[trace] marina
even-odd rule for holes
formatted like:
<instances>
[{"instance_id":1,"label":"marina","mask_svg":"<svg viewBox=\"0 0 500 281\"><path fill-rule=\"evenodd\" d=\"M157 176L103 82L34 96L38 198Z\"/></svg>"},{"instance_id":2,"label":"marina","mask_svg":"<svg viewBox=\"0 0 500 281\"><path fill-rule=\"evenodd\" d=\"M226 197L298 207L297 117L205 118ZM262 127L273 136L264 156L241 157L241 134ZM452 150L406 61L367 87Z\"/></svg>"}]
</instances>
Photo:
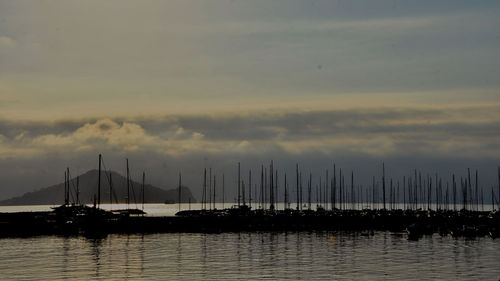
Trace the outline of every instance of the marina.
<instances>
[{"instance_id":1,"label":"marina","mask_svg":"<svg viewBox=\"0 0 500 281\"><path fill-rule=\"evenodd\" d=\"M0 213L0 237L17 237L43 235L97 235L143 233L211 233L234 232L258 232L263 231L280 232L313 231L353 231L369 235L375 231L387 231L403 234L410 239L418 239L425 235L438 234L444 236L473 238L478 237L499 238L500 214L492 210L488 212L472 211L375 210L340 210L326 211L322 209L313 211L279 210L251 210L247 208L231 208L219 210L187 210L179 212L174 216L150 216L142 214L126 213L122 211L109 211L86 206L62 206L51 212L24 212Z\"/></svg>"},{"instance_id":2,"label":"marina","mask_svg":"<svg viewBox=\"0 0 500 281\"><path fill-rule=\"evenodd\" d=\"M237 199L231 207L226 208L224 173L222 183L222 205L216 206L216 178L211 169L203 171L203 190L201 203L194 210L190 200L187 210L181 208L182 188L182 174L178 176L177 202L166 201L164 206L177 205L178 211L173 214L158 216L148 216L145 210L145 175L143 171L141 190L137 197L143 200L131 202L131 193L135 194L131 184L128 158L126 162L126 192L125 204L112 205L119 200L113 192L114 188L110 171L102 170L102 156L98 155L97 186L92 205L82 204L79 198L79 177L71 179L69 168L65 170L64 195L64 204L53 207L49 211L0 213L0 236L67 235L106 235L111 234L188 232L201 233L243 232L267 231L276 232L301 231L355 231L370 234L376 231L387 231L406 234L409 239L418 239L425 235L434 235L474 238L488 236L494 239L500 237L500 215L495 208L495 194L492 187L492 203L486 212L483 196L483 187L479 188L477 169L475 175L475 182L473 186L470 169L465 179L461 177L461 197L457 196L458 190L455 175L452 176L452 198L448 183L444 194L441 178L436 173L434 182L430 176L423 180L420 172L414 171L414 178L403 179L403 191L408 187L408 197L403 193L403 202L401 206L400 185L394 186L392 178L386 188L385 164L382 165L381 184L373 182L370 196L367 188L365 201L362 196L362 187L355 188L354 172L351 172L350 188L346 186L341 168L337 179L337 169L333 164L333 176L329 179L327 169L323 186L320 177L315 196L319 201L313 202L312 173L307 178L307 189L304 196L302 173L296 164L296 202L290 202L291 189L285 172L282 191L285 202L279 202L279 176L272 160L268 171L262 164L260 179L260 196L257 195L257 184L254 190L254 209L252 209L252 192L250 188L245 192L245 183L241 175L241 164L237 164ZM102 191L109 187L109 203L106 210L101 202ZM248 174L248 183L251 188L252 176L251 169ZM500 166L498 170L500 193Z\"/></svg>"}]
</instances>

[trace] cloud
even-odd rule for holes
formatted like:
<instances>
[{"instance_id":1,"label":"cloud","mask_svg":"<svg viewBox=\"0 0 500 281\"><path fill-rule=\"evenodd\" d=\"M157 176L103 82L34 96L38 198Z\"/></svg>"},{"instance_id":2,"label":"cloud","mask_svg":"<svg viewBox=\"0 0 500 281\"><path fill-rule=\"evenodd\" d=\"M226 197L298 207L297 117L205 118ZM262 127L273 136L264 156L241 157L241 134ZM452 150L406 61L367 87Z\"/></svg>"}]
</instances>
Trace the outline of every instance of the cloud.
<instances>
[{"instance_id":1,"label":"cloud","mask_svg":"<svg viewBox=\"0 0 500 281\"><path fill-rule=\"evenodd\" d=\"M382 94L391 92L398 99L410 104L415 100L400 92L421 93L427 91L437 91L436 99L449 101L444 91L472 89L474 93L452 99L467 102L472 98L483 101L487 98L477 92L480 87L498 92L499 83L496 77L498 62L498 4L481 5L420 4L402 3L395 6L392 0L374 4L364 1L354 4L340 4L335 1L303 2L277 1L270 10L268 2L234 3L216 1L204 4L201 10L196 3L177 1L160 2L147 1L139 7L132 1L111 1L105 4L97 1L74 2L56 1L50 4L32 3L28 5L16 1L4 4L10 8L0 9L0 16L8 22L0 29L4 43L9 44L15 37L17 46L1 57L0 74L0 88L6 97L21 101L3 111L3 115L54 118L69 116L105 116L115 114L150 112L211 110L225 106L262 106L264 100L273 107L286 102L320 101L352 93L351 105L365 97L353 93L367 93L381 103L390 103L395 100ZM430 104L435 99L421 98Z\"/></svg>"},{"instance_id":2,"label":"cloud","mask_svg":"<svg viewBox=\"0 0 500 281\"><path fill-rule=\"evenodd\" d=\"M148 135L143 128L136 124L125 122L121 124L109 119L103 119L92 123L86 123L75 131L69 134L45 134L35 137L31 142L35 147L48 148L52 150L61 149L72 149L78 151L85 151L98 149L100 147L107 148L111 148L124 151L135 151L140 149L140 147L147 147L159 144L158 138Z\"/></svg>"},{"instance_id":3,"label":"cloud","mask_svg":"<svg viewBox=\"0 0 500 281\"><path fill-rule=\"evenodd\" d=\"M37 155L45 153L85 152L101 150L109 150L122 153L141 152L149 152L178 157L200 153L227 155L231 153L263 155L275 151L297 155L314 152L327 156L334 155L340 151L354 154L361 153L375 157L396 156L409 156L413 154L472 157L500 157L500 152L495 141L500 138L500 105L439 108L426 107L304 111L300 112L283 111L215 114L205 115L177 115L173 116L110 118L91 120L61 120L52 122L0 120L3 135L4 151L11 150L12 155L21 150L25 156L27 147Z\"/></svg>"}]
</instances>

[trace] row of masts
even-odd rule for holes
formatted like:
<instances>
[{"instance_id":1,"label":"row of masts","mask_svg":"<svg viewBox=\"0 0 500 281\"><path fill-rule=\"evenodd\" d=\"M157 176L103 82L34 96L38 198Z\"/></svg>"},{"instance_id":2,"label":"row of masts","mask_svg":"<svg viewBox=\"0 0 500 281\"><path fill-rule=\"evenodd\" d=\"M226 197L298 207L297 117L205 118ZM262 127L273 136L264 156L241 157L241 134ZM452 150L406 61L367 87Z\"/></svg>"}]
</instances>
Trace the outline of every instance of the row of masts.
<instances>
[{"instance_id":1,"label":"row of masts","mask_svg":"<svg viewBox=\"0 0 500 281\"><path fill-rule=\"evenodd\" d=\"M480 205L484 207L484 188L479 186L478 170L476 170L474 184L469 168L466 177L462 176L458 183L456 175L452 174L451 181L444 184L442 178L436 173L434 177L428 174L422 177L422 173L415 169L412 174L396 180L392 178L386 181L385 164L382 164L382 171L381 182L377 182L373 175L372 186L355 185L354 171L351 171L350 188L346 187L345 174L340 167L337 177L337 167L333 163L333 177L329 178L329 170L325 169L325 178L319 177L319 184L315 185L316 200L313 199L313 176L310 171L308 175L299 170L300 165L296 164L295 202L296 210L311 209L314 200L317 208L332 209L359 209L363 208L380 209L435 209L440 210L451 209L451 201L454 210L460 209L479 210ZM275 209L279 200L279 174L272 160L268 169L261 164L260 189L258 184L254 184L254 193L253 202L261 209ZM217 176L211 174L213 169L209 168L208 187L207 191L207 168L204 172L202 199L202 209L215 209L217 200L216 183ZM237 207L246 206L252 207L252 170L248 171L248 186L241 176L241 166L238 162L237 199ZM65 188L64 201L66 205L70 204L70 195L74 204L80 204L79 177L76 178L76 187L70 175L69 167L65 171ZM292 190L284 172L283 199L284 209L291 209L291 196ZM130 209L131 190L135 201L135 195L130 178L130 172L128 159L126 159L127 187L127 194L126 198L127 209ZM94 205L101 207L101 166L105 164L99 154L99 168L97 193L94 197ZM500 199L495 198L500 195L500 167L498 167L498 191L496 195L493 186L491 190L491 206L500 205ZM114 195L115 201L119 202L113 190L112 172L105 172L109 185L109 201L112 205ZM142 209L144 209L145 197L145 174L143 171L141 188L142 202ZM225 192L225 177L222 173L222 189L221 196L223 209L226 199ZM178 203L181 203L181 174L179 172ZM307 189L303 189L303 173L307 183ZM71 193L71 184L75 192Z\"/></svg>"},{"instance_id":2,"label":"row of masts","mask_svg":"<svg viewBox=\"0 0 500 281\"><path fill-rule=\"evenodd\" d=\"M469 168L466 175L458 177L453 173L447 182L438 173L425 175L415 169L411 174L398 179L386 177L385 164L382 164L382 174L379 181L373 176L371 186L356 185L354 170L347 174L333 163L333 175L329 178L329 170L325 169L324 179L321 174L314 184L312 172L306 173L300 170L297 163L295 169L295 186L290 186L286 171L282 175L283 182L281 191L278 171L271 160L269 167L261 165L260 186L256 182L252 187L252 169L248 171L248 181L242 178L240 162L237 167L237 196L234 201L238 207L257 205L257 209L264 209L275 210L279 201L284 209L311 210L315 202L316 208L345 210L354 209L376 209L391 210L398 209L457 210L461 209L479 211L484 209L484 205L490 203L484 201L486 188L479 185L479 178L478 169L473 177ZM224 182L224 172L222 176L222 192L217 194L216 175L212 175L212 168L208 169L208 180L206 167L203 174L202 209L216 209L216 202L222 198L221 202L224 209L226 201ZM491 205L493 209L500 204L500 167L498 167L498 192L495 192L495 187L491 186ZM291 193L295 193L295 203L291 198ZM350 178L350 182L346 183L345 177Z\"/></svg>"},{"instance_id":3,"label":"row of masts","mask_svg":"<svg viewBox=\"0 0 500 281\"><path fill-rule=\"evenodd\" d=\"M79 195L80 195L79 186L79 176L76 177L76 186L74 186L74 182L71 179L71 174L70 176L69 168L67 168L64 173L65 180L64 181L64 204L69 206L70 202L70 196L71 196L73 202L78 205L80 204L80 200ZM74 195L71 191L71 186L69 185L73 185Z\"/></svg>"},{"instance_id":4,"label":"row of masts","mask_svg":"<svg viewBox=\"0 0 500 281\"><path fill-rule=\"evenodd\" d=\"M80 205L79 175L76 178L76 187L74 184L74 179L71 178L69 168L66 168L64 174L65 178L64 185L64 205ZM101 178L103 162L102 155L99 154L97 191L92 198L95 207L100 208L101 206L101 194L102 180ZM126 158L126 176L127 194L125 198L127 209L130 209L131 200L131 191L137 208L137 202L135 199L135 194L130 175L129 162ZM118 204L118 199L113 189L112 172L105 169L104 173L107 179L109 190L109 199L110 209L112 208L113 200ZM144 210L145 198L145 172L142 172L142 179L141 191L142 203L142 210Z\"/></svg>"}]
</instances>

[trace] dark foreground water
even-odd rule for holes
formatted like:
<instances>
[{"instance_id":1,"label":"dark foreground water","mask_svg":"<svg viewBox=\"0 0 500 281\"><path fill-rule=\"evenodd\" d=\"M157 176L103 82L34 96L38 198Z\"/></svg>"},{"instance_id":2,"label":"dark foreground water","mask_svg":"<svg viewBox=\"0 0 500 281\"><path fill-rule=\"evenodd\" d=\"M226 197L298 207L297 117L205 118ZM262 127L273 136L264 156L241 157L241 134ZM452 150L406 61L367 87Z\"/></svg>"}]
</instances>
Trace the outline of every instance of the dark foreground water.
<instances>
[{"instance_id":1,"label":"dark foreground water","mask_svg":"<svg viewBox=\"0 0 500 281\"><path fill-rule=\"evenodd\" d=\"M500 276L500 239L481 238L473 240L457 239L435 235L415 241L408 241L406 235L396 235L389 232L375 232L373 236L366 236L361 234L316 232L303 233L254 233L111 235L101 239L49 236L26 238L0 238L0 280L17 279L25 280L88 279L208 280L263 279L281 280L342 279L364 280L385 279L404 280L415 279L467 279L498 280Z\"/></svg>"}]
</instances>

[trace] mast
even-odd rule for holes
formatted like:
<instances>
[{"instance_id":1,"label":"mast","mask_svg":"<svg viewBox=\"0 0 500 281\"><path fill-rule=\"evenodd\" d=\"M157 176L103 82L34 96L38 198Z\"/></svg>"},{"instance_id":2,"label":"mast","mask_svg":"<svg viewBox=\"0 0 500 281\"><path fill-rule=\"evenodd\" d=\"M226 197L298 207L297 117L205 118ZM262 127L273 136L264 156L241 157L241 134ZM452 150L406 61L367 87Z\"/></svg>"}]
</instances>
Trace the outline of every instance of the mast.
<instances>
[{"instance_id":1,"label":"mast","mask_svg":"<svg viewBox=\"0 0 500 281\"><path fill-rule=\"evenodd\" d=\"M461 184L463 196L463 210L466 210L467 208L467 180L466 178L464 183L464 179L461 177Z\"/></svg>"},{"instance_id":2,"label":"mast","mask_svg":"<svg viewBox=\"0 0 500 281\"><path fill-rule=\"evenodd\" d=\"M439 199L440 197L439 201L440 203L439 202L440 209L443 209L443 195L442 180L443 179L439 178Z\"/></svg>"},{"instance_id":3,"label":"mast","mask_svg":"<svg viewBox=\"0 0 500 281\"><path fill-rule=\"evenodd\" d=\"M456 211L456 187L455 174L453 174L452 176L452 180L453 196L453 210Z\"/></svg>"},{"instance_id":4,"label":"mast","mask_svg":"<svg viewBox=\"0 0 500 281\"><path fill-rule=\"evenodd\" d=\"M213 188L213 205L215 211L216 208L215 200L216 198L216 175L214 175L213 181L214 179Z\"/></svg>"},{"instance_id":5,"label":"mast","mask_svg":"<svg viewBox=\"0 0 500 281\"><path fill-rule=\"evenodd\" d=\"M240 207L240 181L241 183L240 174L240 162L238 162L238 198L237 203L238 201L238 207Z\"/></svg>"},{"instance_id":6,"label":"mast","mask_svg":"<svg viewBox=\"0 0 500 281\"><path fill-rule=\"evenodd\" d=\"M204 211L206 208L206 181L207 183L206 179L207 173L206 168L204 168L204 175L203 188L202 203L202 207Z\"/></svg>"},{"instance_id":7,"label":"mast","mask_svg":"<svg viewBox=\"0 0 500 281\"><path fill-rule=\"evenodd\" d=\"M345 190L345 179L343 174L342 176L342 180L341 178L342 182L342 208L343 210L347 209L346 203Z\"/></svg>"},{"instance_id":8,"label":"mast","mask_svg":"<svg viewBox=\"0 0 500 281\"><path fill-rule=\"evenodd\" d=\"M343 185L342 174L342 170L340 167L339 172L339 209L343 210L343 196L342 189Z\"/></svg>"},{"instance_id":9,"label":"mast","mask_svg":"<svg viewBox=\"0 0 500 281\"><path fill-rule=\"evenodd\" d=\"M143 170L142 181L142 210L144 210L145 196L145 173Z\"/></svg>"},{"instance_id":10,"label":"mast","mask_svg":"<svg viewBox=\"0 0 500 281\"><path fill-rule=\"evenodd\" d=\"M419 185L420 191L422 194L421 199L422 197L421 202L422 200L422 205L425 206L424 197L425 199L424 193L425 193L423 188L422 185L422 180L421 171L419 171Z\"/></svg>"},{"instance_id":11,"label":"mast","mask_svg":"<svg viewBox=\"0 0 500 281\"><path fill-rule=\"evenodd\" d=\"M430 210L431 208L431 199L432 195L431 190L431 186L429 180L429 175L427 175L427 210ZM425 179L424 180L425 182Z\"/></svg>"},{"instance_id":12,"label":"mast","mask_svg":"<svg viewBox=\"0 0 500 281\"><path fill-rule=\"evenodd\" d=\"M342 210L343 208L344 210L344 196L343 198L344 190L343 192L344 185L344 181L343 183L344 177L342 173L342 169L340 167L339 171L339 175L338 192L338 208Z\"/></svg>"},{"instance_id":13,"label":"mast","mask_svg":"<svg viewBox=\"0 0 500 281\"><path fill-rule=\"evenodd\" d=\"M262 164L261 167L261 183L260 200L261 208L264 209L264 169Z\"/></svg>"},{"instance_id":14,"label":"mast","mask_svg":"<svg viewBox=\"0 0 500 281\"><path fill-rule=\"evenodd\" d=\"M321 197L325 195L323 195L324 193L322 191L322 186L321 175L319 178L319 206L323 206L322 205L324 202L324 198Z\"/></svg>"},{"instance_id":15,"label":"mast","mask_svg":"<svg viewBox=\"0 0 500 281\"><path fill-rule=\"evenodd\" d=\"M68 182L67 177L67 173L65 169L64 174L64 205L67 205L68 204L67 199L67 185L68 187L67 182Z\"/></svg>"},{"instance_id":16,"label":"mast","mask_svg":"<svg viewBox=\"0 0 500 281\"><path fill-rule=\"evenodd\" d=\"M332 187L331 194L331 205L333 211L336 207L336 188L336 167L334 163L334 172L332 180L332 184L331 189Z\"/></svg>"},{"instance_id":17,"label":"mast","mask_svg":"<svg viewBox=\"0 0 500 281\"><path fill-rule=\"evenodd\" d=\"M406 176L403 176L403 210L406 210Z\"/></svg>"},{"instance_id":18,"label":"mast","mask_svg":"<svg viewBox=\"0 0 500 281\"><path fill-rule=\"evenodd\" d=\"M376 204L375 199L375 176L373 176L372 179L372 205L373 209L376 209L375 202Z\"/></svg>"},{"instance_id":19,"label":"mast","mask_svg":"<svg viewBox=\"0 0 500 281\"><path fill-rule=\"evenodd\" d=\"M79 176L77 176L77 182L76 189L77 187L76 194L76 200L77 202L75 203L79 204L80 203L79 198Z\"/></svg>"},{"instance_id":20,"label":"mast","mask_svg":"<svg viewBox=\"0 0 500 281\"><path fill-rule=\"evenodd\" d=\"M246 206L246 200L245 187L244 180L242 180L242 184L241 188L242 192L242 202L243 206Z\"/></svg>"},{"instance_id":21,"label":"mast","mask_svg":"<svg viewBox=\"0 0 500 281\"><path fill-rule=\"evenodd\" d=\"M296 190L297 198L296 196L297 204L297 210L299 210L299 203L300 205L299 196L299 177L298 166L298 162L296 165ZM499 178L500 180L500 177Z\"/></svg>"},{"instance_id":22,"label":"mast","mask_svg":"<svg viewBox=\"0 0 500 281\"><path fill-rule=\"evenodd\" d=\"M210 166L209 171L209 186L208 197L209 209L213 208L212 207L212 169Z\"/></svg>"},{"instance_id":23,"label":"mast","mask_svg":"<svg viewBox=\"0 0 500 281\"><path fill-rule=\"evenodd\" d=\"M266 166L264 169L264 209L268 208L267 207L267 201L268 197L267 195L268 187L267 168Z\"/></svg>"},{"instance_id":24,"label":"mast","mask_svg":"<svg viewBox=\"0 0 500 281\"><path fill-rule=\"evenodd\" d=\"M324 196L325 205L324 207L326 211L328 208L328 181L329 177L328 173L328 169L326 169L325 182L325 186L324 191L325 189L325 198Z\"/></svg>"},{"instance_id":25,"label":"mast","mask_svg":"<svg viewBox=\"0 0 500 281\"><path fill-rule=\"evenodd\" d=\"M99 165L98 182L98 187L97 204L98 208L100 207L101 185L101 168L102 156L103 155L99 154ZM69 177L69 173L68 171L68 175ZM69 188L69 185L68 186Z\"/></svg>"},{"instance_id":26,"label":"mast","mask_svg":"<svg viewBox=\"0 0 500 281\"><path fill-rule=\"evenodd\" d=\"M251 191L252 181L251 168L249 171L249 206L251 209L252 198Z\"/></svg>"},{"instance_id":27,"label":"mast","mask_svg":"<svg viewBox=\"0 0 500 281\"><path fill-rule=\"evenodd\" d=\"M476 202L476 211L479 211L479 201L478 184L478 171L476 168L475 181L475 186Z\"/></svg>"},{"instance_id":28,"label":"mast","mask_svg":"<svg viewBox=\"0 0 500 281\"><path fill-rule=\"evenodd\" d=\"M396 201L397 209L402 209L398 207L400 207L400 182L398 179L397 184L397 197Z\"/></svg>"},{"instance_id":29,"label":"mast","mask_svg":"<svg viewBox=\"0 0 500 281\"><path fill-rule=\"evenodd\" d=\"M473 193L472 195L472 184L470 178L470 168L467 168L467 180L468 185L465 188L469 187L468 191L467 191L469 195L469 207L471 210L475 207L472 206L474 195Z\"/></svg>"},{"instance_id":30,"label":"mast","mask_svg":"<svg viewBox=\"0 0 500 281\"><path fill-rule=\"evenodd\" d=\"M319 191L317 183L316 186L316 202L315 200L316 204L316 207L319 207L319 202L320 204L319 199Z\"/></svg>"},{"instance_id":31,"label":"mast","mask_svg":"<svg viewBox=\"0 0 500 281\"><path fill-rule=\"evenodd\" d=\"M385 163L383 163L383 174L382 179L383 195L383 209L386 210L386 199L385 182Z\"/></svg>"},{"instance_id":32,"label":"mast","mask_svg":"<svg viewBox=\"0 0 500 281\"><path fill-rule=\"evenodd\" d=\"M418 189L417 182L418 178L417 177L417 172L415 168L414 188L414 198L415 210L419 209L418 208ZM437 186L437 181L436 183L436 188Z\"/></svg>"},{"instance_id":33,"label":"mast","mask_svg":"<svg viewBox=\"0 0 500 281\"><path fill-rule=\"evenodd\" d=\"M436 210L439 210L440 208L440 204L439 187L438 176L436 172L435 176L435 180L436 196Z\"/></svg>"},{"instance_id":34,"label":"mast","mask_svg":"<svg viewBox=\"0 0 500 281\"><path fill-rule=\"evenodd\" d=\"M246 206L245 190L245 186L244 181L243 179L241 183L242 191L242 202L243 206Z\"/></svg>"},{"instance_id":35,"label":"mast","mask_svg":"<svg viewBox=\"0 0 500 281\"><path fill-rule=\"evenodd\" d=\"M285 210L288 208L288 204L287 187L287 179L286 174L285 172L284 185L284 208Z\"/></svg>"},{"instance_id":36,"label":"mast","mask_svg":"<svg viewBox=\"0 0 500 281\"><path fill-rule=\"evenodd\" d=\"M126 201L127 205L127 209L129 209L130 199L130 181L129 170L129 166L128 157L126 160L126 165L127 181L127 199Z\"/></svg>"},{"instance_id":37,"label":"mast","mask_svg":"<svg viewBox=\"0 0 500 281\"><path fill-rule=\"evenodd\" d=\"M428 179L426 180L428 180L429 190L429 195L431 198L430 200L432 200L432 181L432 177L428 175ZM436 207L437 205L437 197L436 199Z\"/></svg>"},{"instance_id":38,"label":"mast","mask_svg":"<svg viewBox=\"0 0 500 281\"><path fill-rule=\"evenodd\" d=\"M300 210L303 210L303 193L302 178L302 174L303 173L299 172L299 178L300 194Z\"/></svg>"},{"instance_id":39,"label":"mast","mask_svg":"<svg viewBox=\"0 0 500 281\"><path fill-rule=\"evenodd\" d=\"M392 199L393 193L392 178L389 178L389 189L388 193L389 197L388 204L389 210L392 210Z\"/></svg>"},{"instance_id":40,"label":"mast","mask_svg":"<svg viewBox=\"0 0 500 281\"><path fill-rule=\"evenodd\" d=\"M445 205L445 209L448 210L449 208L449 183L447 180L446 185L446 189L445 198L446 202Z\"/></svg>"},{"instance_id":41,"label":"mast","mask_svg":"<svg viewBox=\"0 0 500 281\"><path fill-rule=\"evenodd\" d=\"M66 197L67 195L66 200L67 204L69 204L70 200L70 174L68 166L67 168L67 190Z\"/></svg>"},{"instance_id":42,"label":"mast","mask_svg":"<svg viewBox=\"0 0 500 281\"><path fill-rule=\"evenodd\" d=\"M275 190L274 195L275 193L274 199L275 197L276 208L278 208L279 200L279 182L278 171L279 170L275 169Z\"/></svg>"},{"instance_id":43,"label":"mast","mask_svg":"<svg viewBox=\"0 0 500 281\"><path fill-rule=\"evenodd\" d=\"M110 171L109 177L110 193L110 198L109 196L110 204L110 208L111 210L112 198L113 191L112 188L112 174Z\"/></svg>"},{"instance_id":44,"label":"mast","mask_svg":"<svg viewBox=\"0 0 500 281\"><path fill-rule=\"evenodd\" d=\"M273 160L271 160L270 169L270 210L274 210L274 175L273 164Z\"/></svg>"},{"instance_id":45,"label":"mast","mask_svg":"<svg viewBox=\"0 0 500 281\"><path fill-rule=\"evenodd\" d=\"M354 209L355 204L354 200L355 202L354 187L354 178L353 171L351 171L351 209L355 210Z\"/></svg>"},{"instance_id":46,"label":"mast","mask_svg":"<svg viewBox=\"0 0 500 281\"><path fill-rule=\"evenodd\" d=\"M181 209L181 183L182 185L181 180L181 174L179 171L179 178L178 193L178 200L179 212Z\"/></svg>"},{"instance_id":47,"label":"mast","mask_svg":"<svg viewBox=\"0 0 500 281\"><path fill-rule=\"evenodd\" d=\"M310 175L308 183L308 210L311 210L311 199L312 183L312 174L310 171Z\"/></svg>"},{"instance_id":48,"label":"mast","mask_svg":"<svg viewBox=\"0 0 500 281\"><path fill-rule=\"evenodd\" d=\"M224 209L225 197L225 176L223 172L222 177L222 209Z\"/></svg>"},{"instance_id":49,"label":"mast","mask_svg":"<svg viewBox=\"0 0 500 281\"><path fill-rule=\"evenodd\" d=\"M334 163L334 169L333 180L332 187L331 198L332 202L331 206L333 211L336 207L336 174L336 166Z\"/></svg>"},{"instance_id":50,"label":"mast","mask_svg":"<svg viewBox=\"0 0 500 281\"><path fill-rule=\"evenodd\" d=\"M494 188L492 185L491 192L491 199L492 211L496 210L495 209L495 204L494 200L495 200Z\"/></svg>"}]
</instances>

